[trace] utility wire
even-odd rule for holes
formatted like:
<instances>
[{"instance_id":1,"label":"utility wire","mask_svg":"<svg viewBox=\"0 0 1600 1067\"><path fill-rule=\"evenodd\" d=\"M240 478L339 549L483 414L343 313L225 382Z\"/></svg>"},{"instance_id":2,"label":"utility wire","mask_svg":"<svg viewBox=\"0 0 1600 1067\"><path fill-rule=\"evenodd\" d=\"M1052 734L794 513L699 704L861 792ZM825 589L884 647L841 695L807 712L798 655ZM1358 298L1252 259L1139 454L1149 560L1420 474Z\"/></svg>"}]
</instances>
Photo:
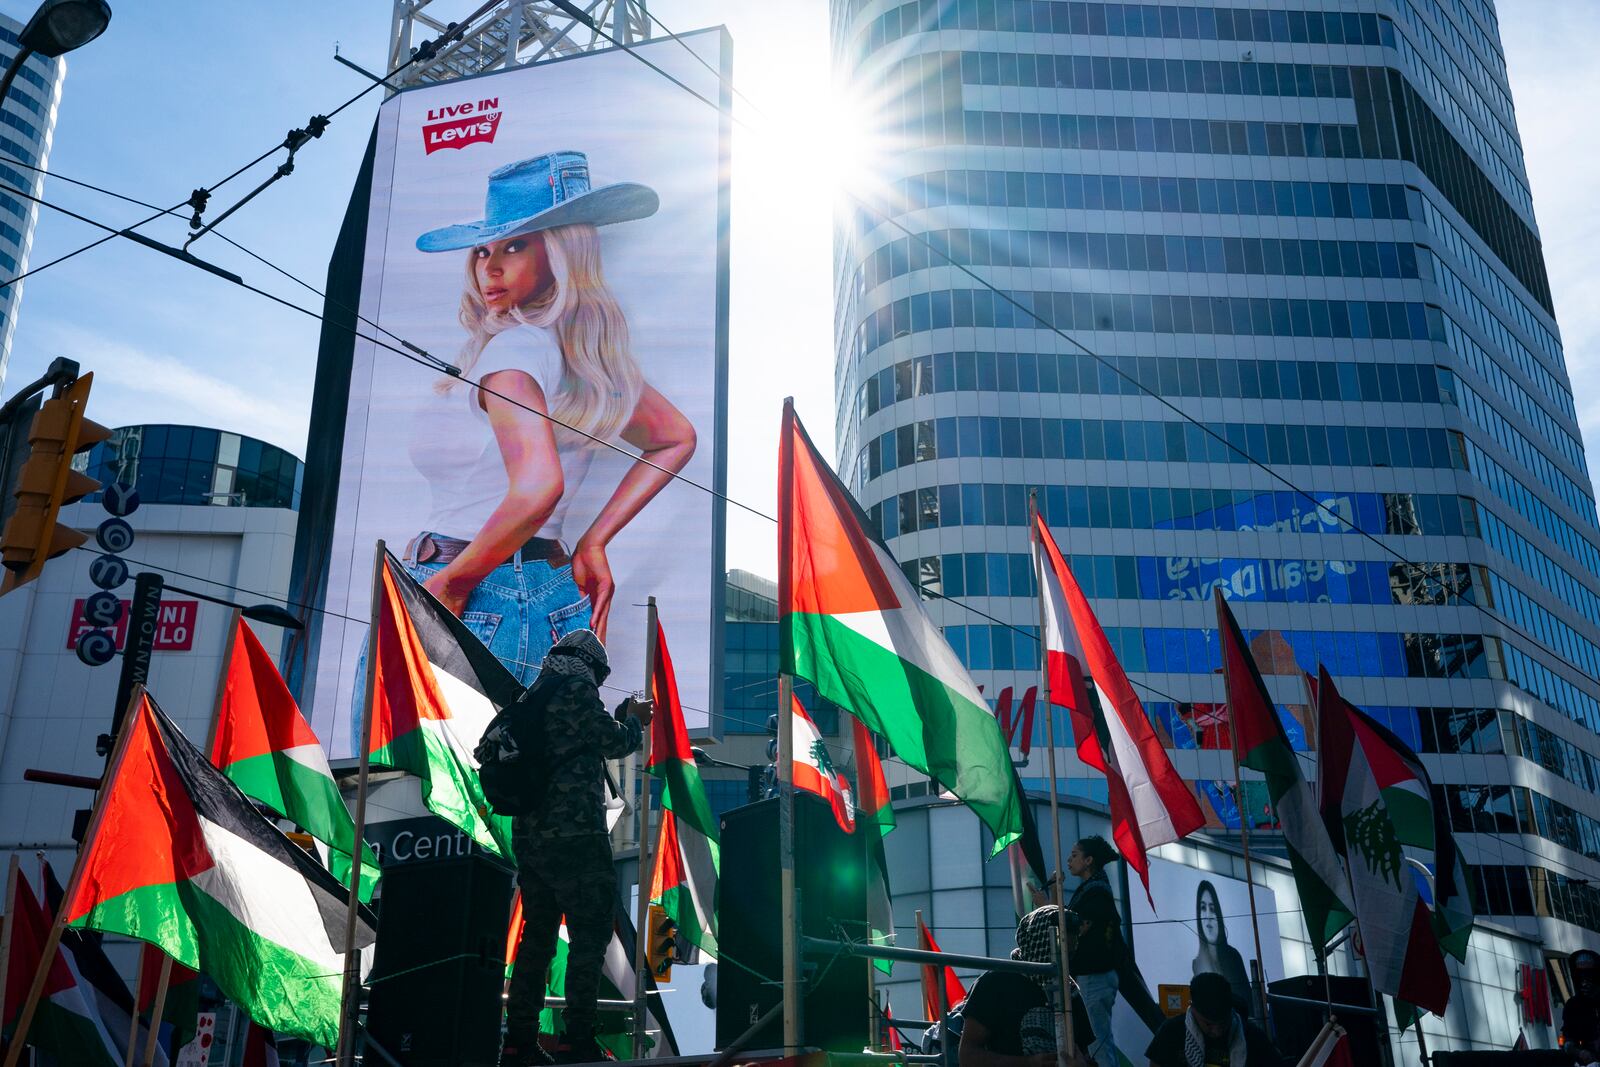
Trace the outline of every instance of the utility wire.
<instances>
[{"instance_id":1,"label":"utility wire","mask_svg":"<svg viewBox=\"0 0 1600 1067\"><path fill-rule=\"evenodd\" d=\"M913 232L897 220L871 207L855 194L845 191L845 195L865 212L879 218L936 255L942 260L1032 319L1042 328L1054 334L1113 372L1116 376L1132 385L1137 391L1154 399L1184 421L1193 423L1205 433L1316 507L1319 514L1326 513L1398 561L1410 567L1419 566L1385 541L1356 525L1353 521L1326 508L1313 495L1226 438L1129 374L1113 361L1088 348L1026 305L938 247L923 235ZM347 326L354 336L436 371L467 381L482 391L546 419L597 444L652 467L672 479L683 481L743 510L774 523L778 521L775 517L677 472L671 471L640 455L532 408L462 375L459 370L356 313L361 320L399 341L406 348L399 348ZM748 129L760 132L692 88L596 25L594 29L598 34L698 100ZM1005 621L943 593L919 586L919 591L927 596L956 604L965 610L1037 642L1039 637L1025 628ZM33 201L86 223L108 231L108 235L95 244L123 235L122 231L13 187L5 186ZM321 322L327 322L323 315L240 279L228 278L241 287ZM1534 646L1543 649L1544 645L1517 626L1474 601L1469 604L1485 616ZM227 239L229 243L275 271L320 295L316 288L237 242ZM1143 682L1133 682L1149 693L1176 704L1188 703ZM330 113L337 114L373 90L379 83L375 82ZM137 204L141 202L84 182L73 182ZM422 57L420 52L390 74L396 73ZM243 172L251 163L229 175L224 182ZM690 53L709 70L715 71L690 49ZM176 208L160 210L155 217L172 212ZM350 310L337 300L335 306ZM265 158L275 148L257 159Z\"/></svg>"},{"instance_id":2,"label":"utility wire","mask_svg":"<svg viewBox=\"0 0 1600 1067\"><path fill-rule=\"evenodd\" d=\"M1327 514L1404 565L1415 568L1420 566L1382 539L1323 505L1315 496L1219 433L1125 371L1114 361L1094 351L1055 325L1010 293L998 287L919 233L915 233L884 210L875 209L849 189L841 189L842 194L865 213L879 219L926 248L937 257L1033 320L1041 328L1055 335L1101 364L1141 393L1152 398L1183 420L1194 424L1203 432L1314 506L1319 514ZM762 133L666 71L602 28L595 26L598 34L718 113L758 134ZM1488 618L1540 650L1553 651L1510 621L1474 600L1467 603ZM1018 633L1027 632L1013 626Z\"/></svg>"}]
</instances>

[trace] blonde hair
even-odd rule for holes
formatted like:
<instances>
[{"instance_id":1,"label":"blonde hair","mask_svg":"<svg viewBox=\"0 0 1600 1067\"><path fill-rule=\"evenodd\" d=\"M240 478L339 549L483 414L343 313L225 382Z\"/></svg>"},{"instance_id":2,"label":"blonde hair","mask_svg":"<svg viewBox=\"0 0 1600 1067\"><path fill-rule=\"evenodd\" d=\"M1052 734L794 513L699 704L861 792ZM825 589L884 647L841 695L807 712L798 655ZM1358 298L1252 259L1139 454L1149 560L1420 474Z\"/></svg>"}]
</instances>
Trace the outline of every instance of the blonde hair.
<instances>
[{"instance_id":1,"label":"blonde hair","mask_svg":"<svg viewBox=\"0 0 1600 1067\"><path fill-rule=\"evenodd\" d=\"M467 284L463 292L458 317L469 337L460 350L459 370L468 379L488 342L499 333L520 326L544 327L552 331L562 357L562 379L554 395L545 397L550 415L566 426L556 426L557 440L582 438L565 427L572 427L605 440L619 433L631 416L644 386L642 373L632 354L626 318L603 276L598 233L594 225L580 224L558 227L528 236L543 240L553 281L525 304L502 311L490 311L478 288L475 248L466 260ZM445 378L437 388L443 393L453 388L457 379Z\"/></svg>"}]
</instances>

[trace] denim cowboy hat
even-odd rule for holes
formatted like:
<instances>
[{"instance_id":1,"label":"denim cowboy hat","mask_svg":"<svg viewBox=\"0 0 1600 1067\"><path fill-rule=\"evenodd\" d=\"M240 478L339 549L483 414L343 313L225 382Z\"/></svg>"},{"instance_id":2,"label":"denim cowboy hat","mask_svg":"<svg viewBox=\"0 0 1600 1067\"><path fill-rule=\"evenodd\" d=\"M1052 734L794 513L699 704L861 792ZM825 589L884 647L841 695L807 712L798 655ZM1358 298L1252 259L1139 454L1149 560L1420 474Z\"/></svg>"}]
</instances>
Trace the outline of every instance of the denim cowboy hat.
<instances>
[{"instance_id":1,"label":"denim cowboy hat","mask_svg":"<svg viewBox=\"0 0 1600 1067\"><path fill-rule=\"evenodd\" d=\"M655 191L640 183L622 182L591 189L588 161L584 152L564 150L508 164L490 172L483 220L429 230L416 240L418 250L431 253L465 249L515 236L573 224L602 225L645 218L657 212L660 200Z\"/></svg>"}]
</instances>

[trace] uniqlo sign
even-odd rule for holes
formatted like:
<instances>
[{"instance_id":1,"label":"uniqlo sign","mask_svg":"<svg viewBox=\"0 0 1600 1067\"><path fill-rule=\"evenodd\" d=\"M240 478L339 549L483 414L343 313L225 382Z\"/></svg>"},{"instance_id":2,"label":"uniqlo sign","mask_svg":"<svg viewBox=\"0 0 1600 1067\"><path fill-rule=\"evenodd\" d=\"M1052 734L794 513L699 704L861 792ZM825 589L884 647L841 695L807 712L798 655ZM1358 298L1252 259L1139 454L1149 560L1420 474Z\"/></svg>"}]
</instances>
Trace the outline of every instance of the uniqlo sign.
<instances>
[{"instance_id":1,"label":"uniqlo sign","mask_svg":"<svg viewBox=\"0 0 1600 1067\"><path fill-rule=\"evenodd\" d=\"M167 600L163 599L160 605L157 629L153 644L154 651L190 651L193 645L194 633L198 612L198 600ZM85 598L78 598L74 604L66 644L68 650L74 649L79 638L94 627L84 619ZM123 611L114 629L116 646L120 651L125 644L130 613L130 601L122 600Z\"/></svg>"}]
</instances>

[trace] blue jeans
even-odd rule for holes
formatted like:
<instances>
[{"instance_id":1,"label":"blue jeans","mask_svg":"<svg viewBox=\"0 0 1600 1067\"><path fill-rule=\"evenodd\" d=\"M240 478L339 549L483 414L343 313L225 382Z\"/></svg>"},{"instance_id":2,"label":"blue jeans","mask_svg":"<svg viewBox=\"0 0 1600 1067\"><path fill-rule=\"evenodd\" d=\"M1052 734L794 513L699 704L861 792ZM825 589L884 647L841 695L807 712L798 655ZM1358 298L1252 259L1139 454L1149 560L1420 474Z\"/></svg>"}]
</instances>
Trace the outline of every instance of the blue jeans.
<instances>
[{"instance_id":1,"label":"blue jeans","mask_svg":"<svg viewBox=\"0 0 1600 1067\"><path fill-rule=\"evenodd\" d=\"M545 561L525 562L515 558L494 568L471 593L462 614L463 623L525 687L533 683L545 656L556 641L568 632L591 627L590 599L577 588L570 563L555 568ZM352 740L354 751L361 752L364 713L367 645L364 640L357 667L353 691ZM402 564L410 575L421 584L445 568L443 563L407 563Z\"/></svg>"},{"instance_id":2,"label":"blue jeans","mask_svg":"<svg viewBox=\"0 0 1600 1067\"><path fill-rule=\"evenodd\" d=\"M1119 1067L1119 1056L1112 1032L1112 1011L1118 991L1118 976L1115 970L1097 973L1076 975L1075 979L1096 1038L1088 1047L1088 1052L1099 1067Z\"/></svg>"}]
</instances>

